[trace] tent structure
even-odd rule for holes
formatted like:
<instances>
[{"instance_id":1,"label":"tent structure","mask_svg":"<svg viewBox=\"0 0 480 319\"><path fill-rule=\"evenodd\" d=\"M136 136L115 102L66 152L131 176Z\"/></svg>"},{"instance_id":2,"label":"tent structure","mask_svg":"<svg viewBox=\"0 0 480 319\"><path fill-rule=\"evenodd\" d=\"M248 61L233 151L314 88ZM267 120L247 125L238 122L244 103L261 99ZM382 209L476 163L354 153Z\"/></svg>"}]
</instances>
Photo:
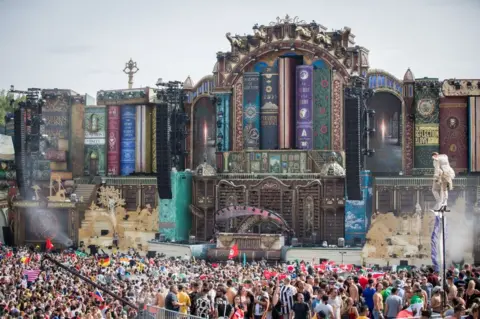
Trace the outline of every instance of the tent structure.
<instances>
[{"instance_id":1,"label":"tent structure","mask_svg":"<svg viewBox=\"0 0 480 319\"><path fill-rule=\"evenodd\" d=\"M14 148L12 138L11 136L4 135L0 134L0 161L13 161L15 156Z\"/></svg>"}]
</instances>

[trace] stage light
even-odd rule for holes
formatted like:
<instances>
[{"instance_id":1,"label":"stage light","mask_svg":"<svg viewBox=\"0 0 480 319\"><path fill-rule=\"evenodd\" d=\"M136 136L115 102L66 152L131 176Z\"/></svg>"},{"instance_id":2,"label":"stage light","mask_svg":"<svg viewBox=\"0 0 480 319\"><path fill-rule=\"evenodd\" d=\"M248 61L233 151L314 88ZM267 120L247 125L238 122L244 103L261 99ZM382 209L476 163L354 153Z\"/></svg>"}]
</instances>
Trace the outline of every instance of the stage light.
<instances>
[{"instance_id":1,"label":"stage light","mask_svg":"<svg viewBox=\"0 0 480 319\"><path fill-rule=\"evenodd\" d=\"M480 89L480 81L477 81L477 89Z\"/></svg>"},{"instance_id":2,"label":"stage light","mask_svg":"<svg viewBox=\"0 0 480 319\"><path fill-rule=\"evenodd\" d=\"M467 88L471 89L472 87L472 82L471 81L467 81L466 85L467 87Z\"/></svg>"},{"instance_id":3,"label":"stage light","mask_svg":"<svg viewBox=\"0 0 480 319\"><path fill-rule=\"evenodd\" d=\"M456 90L460 90L461 89L461 85L460 81L454 81L454 85Z\"/></svg>"}]
</instances>

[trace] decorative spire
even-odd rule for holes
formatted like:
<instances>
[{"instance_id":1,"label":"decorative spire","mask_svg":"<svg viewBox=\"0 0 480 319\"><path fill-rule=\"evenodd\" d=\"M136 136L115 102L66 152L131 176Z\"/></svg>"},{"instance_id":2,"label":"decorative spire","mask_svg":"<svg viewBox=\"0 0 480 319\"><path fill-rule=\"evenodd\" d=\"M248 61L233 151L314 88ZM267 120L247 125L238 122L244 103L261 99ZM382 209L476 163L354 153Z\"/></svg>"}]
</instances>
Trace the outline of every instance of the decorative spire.
<instances>
[{"instance_id":1,"label":"decorative spire","mask_svg":"<svg viewBox=\"0 0 480 319\"><path fill-rule=\"evenodd\" d=\"M415 78L411 70L409 69L411 68L408 68L404 76L403 81L406 82L415 82Z\"/></svg>"},{"instance_id":2,"label":"decorative spire","mask_svg":"<svg viewBox=\"0 0 480 319\"><path fill-rule=\"evenodd\" d=\"M130 90L133 86L133 78L134 74L138 72L139 70L138 66L137 68L137 63L130 59L125 65L123 72L128 75L128 87Z\"/></svg>"},{"instance_id":3,"label":"decorative spire","mask_svg":"<svg viewBox=\"0 0 480 319\"><path fill-rule=\"evenodd\" d=\"M184 82L183 89L193 89L194 84L190 76L190 74Z\"/></svg>"}]
</instances>

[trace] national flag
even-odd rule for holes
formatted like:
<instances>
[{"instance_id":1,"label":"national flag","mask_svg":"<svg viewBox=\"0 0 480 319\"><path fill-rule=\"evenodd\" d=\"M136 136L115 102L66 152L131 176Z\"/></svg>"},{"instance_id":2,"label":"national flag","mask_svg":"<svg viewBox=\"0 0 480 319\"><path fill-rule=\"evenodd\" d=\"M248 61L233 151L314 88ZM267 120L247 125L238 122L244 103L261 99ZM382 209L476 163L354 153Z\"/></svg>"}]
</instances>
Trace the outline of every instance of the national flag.
<instances>
[{"instance_id":1,"label":"national flag","mask_svg":"<svg viewBox=\"0 0 480 319\"><path fill-rule=\"evenodd\" d=\"M30 262L30 258L29 256L25 256L21 258L20 261L24 264L28 264Z\"/></svg>"},{"instance_id":2,"label":"national flag","mask_svg":"<svg viewBox=\"0 0 480 319\"><path fill-rule=\"evenodd\" d=\"M238 256L239 254L238 245L236 244L234 245L233 245L229 252L228 259L232 259Z\"/></svg>"},{"instance_id":3,"label":"national flag","mask_svg":"<svg viewBox=\"0 0 480 319\"><path fill-rule=\"evenodd\" d=\"M88 257L88 255L80 251L75 251L75 255L79 257Z\"/></svg>"},{"instance_id":4,"label":"national flag","mask_svg":"<svg viewBox=\"0 0 480 319\"><path fill-rule=\"evenodd\" d=\"M110 264L110 257L102 257L104 258L100 258L98 262L100 266L104 267L108 267Z\"/></svg>"},{"instance_id":5,"label":"national flag","mask_svg":"<svg viewBox=\"0 0 480 319\"><path fill-rule=\"evenodd\" d=\"M104 301L103 297L100 291L99 290L95 290L94 295L94 297L97 301L102 302Z\"/></svg>"},{"instance_id":6,"label":"national flag","mask_svg":"<svg viewBox=\"0 0 480 319\"><path fill-rule=\"evenodd\" d=\"M27 276L27 281L32 282L33 282L38 278L40 273L41 273L41 270L37 269L35 270L24 270L23 275L26 276Z\"/></svg>"},{"instance_id":7,"label":"national flag","mask_svg":"<svg viewBox=\"0 0 480 319\"><path fill-rule=\"evenodd\" d=\"M50 238L47 238L46 241L46 250L49 251L53 249L54 247L54 246L51 241Z\"/></svg>"}]
</instances>

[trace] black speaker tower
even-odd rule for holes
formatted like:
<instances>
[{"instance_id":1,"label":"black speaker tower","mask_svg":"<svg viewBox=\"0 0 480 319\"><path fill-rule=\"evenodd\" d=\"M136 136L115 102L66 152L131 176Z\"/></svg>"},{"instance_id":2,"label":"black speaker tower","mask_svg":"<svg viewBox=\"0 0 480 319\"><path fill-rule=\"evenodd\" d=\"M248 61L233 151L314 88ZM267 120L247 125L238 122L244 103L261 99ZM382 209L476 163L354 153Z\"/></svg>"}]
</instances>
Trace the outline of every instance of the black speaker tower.
<instances>
[{"instance_id":1,"label":"black speaker tower","mask_svg":"<svg viewBox=\"0 0 480 319\"><path fill-rule=\"evenodd\" d=\"M17 186L22 196L26 193L28 177L27 178L28 173L26 165L26 108L20 108L14 111L14 145L15 155L16 177Z\"/></svg>"},{"instance_id":2,"label":"black speaker tower","mask_svg":"<svg viewBox=\"0 0 480 319\"><path fill-rule=\"evenodd\" d=\"M48 140L48 136L44 134L43 128L45 123L42 117L42 109L45 102L42 97L40 88L30 88L26 91L21 91L15 90L12 86L9 92L14 94L18 93L26 96L26 100L19 103L19 107L14 114L14 130L15 132L14 141L17 181L21 196L25 199L33 199L34 193L31 187L36 179L39 171L39 163L44 159L46 144Z\"/></svg>"},{"instance_id":3,"label":"black speaker tower","mask_svg":"<svg viewBox=\"0 0 480 319\"><path fill-rule=\"evenodd\" d=\"M157 187L160 199L171 199L172 197L170 176L172 168L171 163L172 165L170 150L170 133L171 129L169 111L169 107L167 103L163 103L156 105L157 110L156 113L156 144L157 178Z\"/></svg>"},{"instance_id":4,"label":"black speaker tower","mask_svg":"<svg viewBox=\"0 0 480 319\"><path fill-rule=\"evenodd\" d=\"M183 83L178 81L163 82L160 78L156 84L158 88L156 92L158 102L156 115L157 131L157 149L157 185L160 198L165 199L172 199L170 176L172 168L179 170L185 170L185 141L187 134L186 126L188 123L188 117L185 113L184 108L184 98Z\"/></svg>"},{"instance_id":5,"label":"black speaker tower","mask_svg":"<svg viewBox=\"0 0 480 319\"><path fill-rule=\"evenodd\" d=\"M360 97L350 94L346 90L345 99L345 139L346 143L345 147L346 157L346 186L347 198L350 200L361 200L362 196L360 184L361 156L360 115Z\"/></svg>"},{"instance_id":6,"label":"black speaker tower","mask_svg":"<svg viewBox=\"0 0 480 319\"><path fill-rule=\"evenodd\" d=\"M365 169L366 159L367 156L373 156L374 150L369 149L369 136L375 132L369 127L370 120L373 120L373 114L367 110L367 101L373 94L373 90L365 88L365 78L353 76L351 80L351 86L345 89L345 110L344 108L345 130L346 174L346 191L348 200L362 200L360 173L362 169Z\"/></svg>"}]
</instances>

